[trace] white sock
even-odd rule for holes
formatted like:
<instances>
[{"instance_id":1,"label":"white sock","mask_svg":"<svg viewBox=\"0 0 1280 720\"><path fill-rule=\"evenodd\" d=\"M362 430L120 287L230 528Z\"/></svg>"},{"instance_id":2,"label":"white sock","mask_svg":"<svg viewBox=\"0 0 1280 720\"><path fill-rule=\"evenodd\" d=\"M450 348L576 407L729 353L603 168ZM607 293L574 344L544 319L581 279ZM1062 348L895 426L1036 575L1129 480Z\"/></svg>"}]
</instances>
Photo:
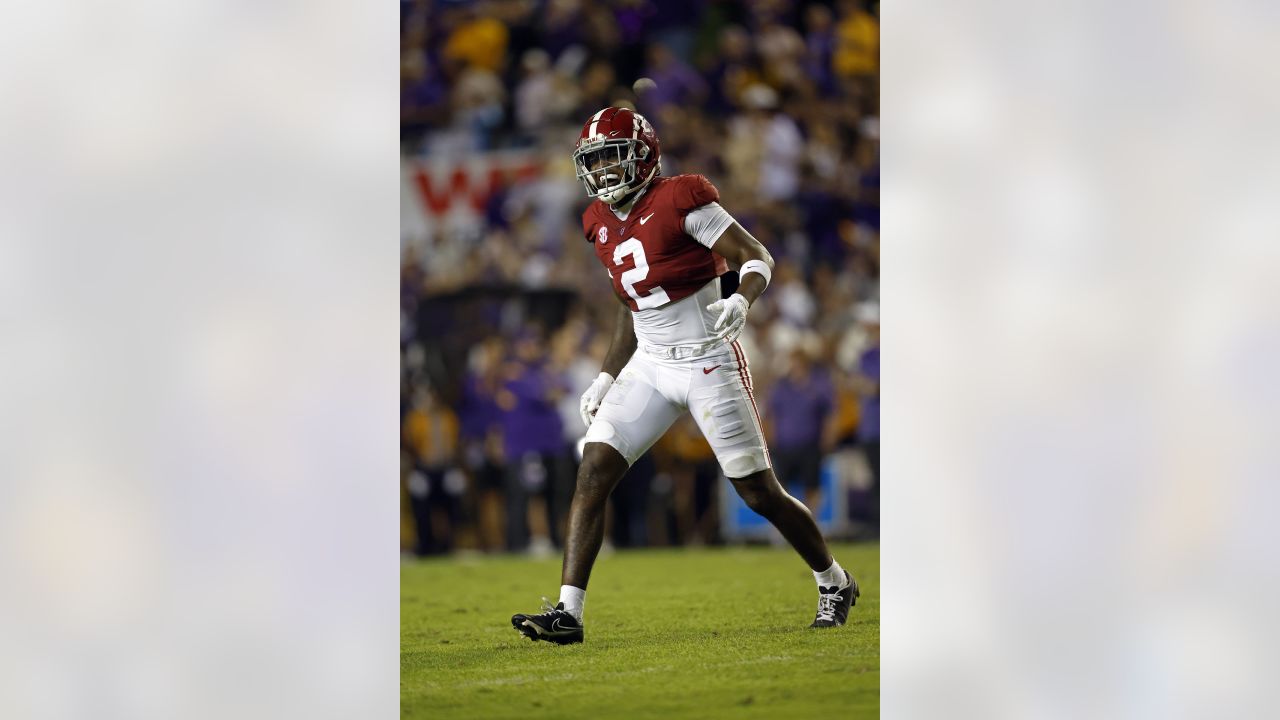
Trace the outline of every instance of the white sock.
<instances>
[{"instance_id":1,"label":"white sock","mask_svg":"<svg viewBox=\"0 0 1280 720\"><path fill-rule=\"evenodd\" d=\"M575 617L580 623L582 619L585 600L585 590L572 586L566 585L562 585L560 591L559 602L564 604L564 609Z\"/></svg>"},{"instance_id":2,"label":"white sock","mask_svg":"<svg viewBox=\"0 0 1280 720\"><path fill-rule=\"evenodd\" d=\"M831 586L842 587L846 585L846 576L844 570L833 558L831 566L823 571L814 571L813 573L817 584L821 587L829 587Z\"/></svg>"}]
</instances>

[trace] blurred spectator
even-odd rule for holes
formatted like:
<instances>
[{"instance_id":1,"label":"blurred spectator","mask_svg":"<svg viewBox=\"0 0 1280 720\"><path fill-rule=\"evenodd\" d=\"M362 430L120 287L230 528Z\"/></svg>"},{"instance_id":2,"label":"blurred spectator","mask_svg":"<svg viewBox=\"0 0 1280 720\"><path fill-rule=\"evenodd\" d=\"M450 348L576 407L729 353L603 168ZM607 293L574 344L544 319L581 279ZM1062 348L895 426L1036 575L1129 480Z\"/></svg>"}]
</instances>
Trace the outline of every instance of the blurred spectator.
<instances>
[{"instance_id":1,"label":"blurred spectator","mask_svg":"<svg viewBox=\"0 0 1280 720\"><path fill-rule=\"evenodd\" d=\"M552 103L555 97L557 88L554 74L551 70L550 58L544 50L536 48L526 51L521 61L523 77L515 93L515 114L517 125L523 131L531 135L544 126L550 118Z\"/></svg>"},{"instance_id":2,"label":"blurred spectator","mask_svg":"<svg viewBox=\"0 0 1280 720\"><path fill-rule=\"evenodd\" d=\"M702 10L701 3L684 0L651 0L652 12L647 28L654 42L667 48L682 62L690 64L693 60L693 53L699 19Z\"/></svg>"},{"instance_id":3,"label":"blurred spectator","mask_svg":"<svg viewBox=\"0 0 1280 720\"><path fill-rule=\"evenodd\" d=\"M707 94L707 83L695 70L680 59L666 46L655 43L648 46L645 75L656 83L656 87L647 93L640 104L640 110L656 116L668 105L696 105L704 102Z\"/></svg>"},{"instance_id":4,"label":"blurred spectator","mask_svg":"<svg viewBox=\"0 0 1280 720\"><path fill-rule=\"evenodd\" d=\"M445 41L443 51L443 58L474 68L496 73L503 70L508 39L508 29L499 20L482 12L484 3L470 3L460 6L460 11L466 14Z\"/></svg>"},{"instance_id":5,"label":"blurred spectator","mask_svg":"<svg viewBox=\"0 0 1280 720\"><path fill-rule=\"evenodd\" d=\"M813 367L809 354L803 347L797 347L791 354L788 372L774 384L767 404L770 450L776 475L783 484L799 483L805 488L807 506L816 511L822 500L820 481L822 455L825 449L822 445L824 428L832 411L833 388L827 375Z\"/></svg>"},{"instance_id":6,"label":"blurred spectator","mask_svg":"<svg viewBox=\"0 0 1280 720\"><path fill-rule=\"evenodd\" d=\"M619 74L628 78L635 78L642 74L641 70L651 27L656 13L651 0L616 0L610 4L612 12L607 11L601 4L593 4L597 9L598 22L593 22L590 28L593 37L606 37L610 29L617 34L608 38L610 42L595 45L594 49L600 54L609 57L612 64ZM607 22L604 18L609 18L612 22Z\"/></svg>"},{"instance_id":7,"label":"blurred spectator","mask_svg":"<svg viewBox=\"0 0 1280 720\"><path fill-rule=\"evenodd\" d=\"M578 85L575 77L578 56L566 53L555 65L551 64L550 56L542 48L531 48L522 56L521 67L523 76L514 93L514 114L516 123L522 134L521 144L536 144L540 142L546 130L556 123L562 122L572 114L578 103Z\"/></svg>"},{"instance_id":8,"label":"blurred spectator","mask_svg":"<svg viewBox=\"0 0 1280 720\"><path fill-rule=\"evenodd\" d=\"M806 282L796 262L789 260L783 260L775 267L775 278L770 288L782 319L796 328L808 327L813 319L816 309L816 304L810 287Z\"/></svg>"},{"instance_id":9,"label":"blurred spectator","mask_svg":"<svg viewBox=\"0 0 1280 720\"><path fill-rule=\"evenodd\" d=\"M744 89L741 98L747 112L733 119L730 124L730 158L725 158L731 168L746 184L743 189L753 192L765 201L787 201L795 195L799 187L799 163L803 156L804 141L793 119L776 111L778 104L778 93L767 85L756 84Z\"/></svg>"},{"instance_id":10,"label":"blurred spectator","mask_svg":"<svg viewBox=\"0 0 1280 720\"><path fill-rule=\"evenodd\" d=\"M504 463L500 434L497 424L500 417L496 399L501 361L505 354L505 345L501 337L493 337L473 347L461 391L460 406L461 410L460 427L464 450L466 467L471 475L474 491L473 502L476 510L478 546L490 550L500 550L505 544L501 491L503 487Z\"/></svg>"},{"instance_id":11,"label":"blurred spectator","mask_svg":"<svg viewBox=\"0 0 1280 720\"><path fill-rule=\"evenodd\" d=\"M568 321L553 339L551 354L552 367L565 378L567 388L586 388L598 375L609 345L609 337L602 333L593 336L589 318L586 313L581 312ZM571 391L561 398L557 408L560 415L566 444L574 445L585 433L586 429L581 419L579 408L579 394Z\"/></svg>"},{"instance_id":12,"label":"blurred spectator","mask_svg":"<svg viewBox=\"0 0 1280 720\"><path fill-rule=\"evenodd\" d=\"M833 374L833 410L824 429L822 444L825 449L832 450L856 446L862 401L857 388L856 375L840 370Z\"/></svg>"},{"instance_id":13,"label":"blurred spectator","mask_svg":"<svg viewBox=\"0 0 1280 720\"><path fill-rule=\"evenodd\" d=\"M717 58L708 75L710 98L710 110L721 116L727 116L740 107L740 97L743 90L761 81L762 77L757 65L750 35L740 26L732 25L723 29L720 34Z\"/></svg>"},{"instance_id":14,"label":"blurred spectator","mask_svg":"<svg viewBox=\"0 0 1280 720\"><path fill-rule=\"evenodd\" d=\"M691 416L686 414L679 418L654 449L654 455L660 469L672 479L672 511L675 541L680 544L704 545L717 543L719 539L719 528L716 484L720 477L720 469L712 450Z\"/></svg>"},{"instance_id":15,"label":"blurred spectator","mask_svg":"<svg viewBox=\"0 0 1280 720\"><path fill-rule=\"evenodd\" d=\"M801 189L795 202L803 217L803 231L808 245L805 259L810 260L816 269L840 265L845 256L845 250L839 232L839 223L848 210L846 202L837 194L836 167L830 169L831 176L824 176L822 168L826 161L820 160L804 163ZM818 124L810 144L811 152L815 153L822 152L827 138L822 130L826 125Z\"/></svg>"},{"instance_id":16,"label":"blurred spectator","mask_svg":"<svg viewBox=\"0 0 1280 720\"><path fill-rule=\"evenodd\" d=\"M458 462L459 422L453 411L441 402L437 393L430 386L422 386L416 391L414 405L404 420L404 440L411 453L413 468L409 477L408 490L417 530L417 550L419 554L446 552L452 549L454 531L460 517L461 497L467 486Z\"/></svg>"},{"instance_id":17,"label":"blurred spectator","mask_svg":"<svg viewBox=\"0 0 1280 720\"><path fill-rule=\"evenodd\" d=\"M606 61L597 59L588 64L579 82L580 101L575 111L575 119L580 117L584 120L602 108L607 106L612 102L617 77L612 65Z\"/></svg>"},{"instance_id":18,"label":"blurred spectator","mask_svg":"<svg viewBox=\"0 0 1280 720\"><path fill-rule=\"evenodd\" d=\"M757 30L757 46L765 71L765 81L774 88L796 90L805 82L804 69L806 50L805 42L796 30L777 22L770 22Z\"/></svg>"},{"instance_id":19,"label":"blurred spectator","mask_svg":"<svg viewBox=\"0 0 1280 720\"><path fill-rule=\"evenodd\" d=\"M549 0L546 4L538 25L538 35L541 46L553 57L557 57L569 47L583 43L585 23L581 0Z\"/></svg>"},{"instance_id":20,"label":"blurred spectator","mask_svg":"<svg viewBox=\"0 0 1280 720\"><path fill-rule=\"evenodd\" d=\"M565 324L553 338L551 352L551 370L561 378L568 391L562 394L556 406L562 431L562 451L553 471L556 475L554 482L562 494L555 518L555 538L564 538L568 504L571 500L578 467L576 449L578 442L585 434L586 428L582 422L579 408L580 388L586 388L598 375L609 345L609 338L603 334L591 335L590 321L585 313L580 313Z\"/></svg>"},{"instance_id":21,"label":"blurred spectator","mask_svg":"<svg viewBox=\"0 0 1280 720\"><path fill-rule=\"evenodd\" d=\"M447 116L449 94L447 86L421 48L410 46L402 56L401 67L401 143L413 144L430 126L442 124Z\"/></svg>"},{"instance_id":22,"label":"blurred spectator","mask_svg":"<svg viewBox=\"0 0 1280 720\"><path fill-rule=\"evenodd\" d=\"M877 17L868 11L868 5L858 0L840 0L839 7L841 18L836 29L837 47L834 58L834 69L840 75L847 77L870 76L878 71L879 63L879 31Z\"/></svg>"},{"instance_id":23,"label":"blurred spectator","mask_svg":"<svg viewBox=\"0 0 1280 720\"><path fill-rule=\"evenodd\" d=\"M552 536L559 525L558 519L566 513L573 489L564 487L558 465L563 462L566 451L561 420L556 408L558 400L567 391L562 378L551 372L543 340L536 332L528 331L517 340L514 356L505 363L502 372L502 384L496 395L496 403L500 413L506 471L504 486L506 501L506 537L508 550L520 550L531 542L536 552L549 551L560 539Z\"/></svg>"},{"instance_id":24,"label":"blurred spectator","mask_svg":"<svg viewBox=\"0 0 1280 720\"><path fill-rule=\"evenodd\" d=\"M657 469L655 458L652 453L645 453L631 467L623 477L611 496L609 503L613 510L611 532L614 545L621 548L640 547L650 544L650 530L649 521L650 501Z\"/></svg>"},{"instance_id":25,"label":"blurred spectator","mask_svg":"<svg viewBox=\"0 0 1280 720\"><path fill-rule=\"evenodd\" d=\"M837 43L833 16L829 7L819 4L811 4L805 10L805 70L814 82L819 93L823 96L830 96L835 91L836 85L834 78L834 57Z\"/></svg>"},{"instance_id":26,"label":"blurred spectator","mask_svg":"<svg viewBox=\"0 0 1280 720\"><path fill-rule=\"evenodd\" d=\"M491 70L478 67L468 67L459 74L454 90L453 100L455 110L454 127L463 134L463 149L484 150L492 148L495 144L493 135L505 119L504 103L506 91L499 77Z\"/></svg>"},{"instance_id":27,"label":"blurred spectator","mask_svg":"<svg viewBox=\"0 0 1280 720\"><path fill-rule=\"evenodd\" d=\"M860 358L857 383L862 400L858 433L859 446L864 454L872 474L873 490L873 521L878 529L879 485L879 451L880 429L879 424L880 390L879 315L877 307L868 305L861 314L860 319L869 337L869 345Z\"/></svg>"}]
</instances>

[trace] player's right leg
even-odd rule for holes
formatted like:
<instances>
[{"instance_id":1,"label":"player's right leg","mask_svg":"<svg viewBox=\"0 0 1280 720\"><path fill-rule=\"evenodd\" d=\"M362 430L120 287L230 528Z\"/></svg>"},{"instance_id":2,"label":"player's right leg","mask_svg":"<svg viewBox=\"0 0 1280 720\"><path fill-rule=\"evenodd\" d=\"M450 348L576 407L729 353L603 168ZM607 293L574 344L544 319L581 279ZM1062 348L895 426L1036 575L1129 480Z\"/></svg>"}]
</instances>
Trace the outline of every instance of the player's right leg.
<instances>
[{"instance_id":1,"label":"player's right leg","mask_svg":"<svg viewBox=\"0 0 1280 720\"><path fill-rule=\"evenodd\" d=\"M562 600L554 606L544 599L543 612L535 614L518 613L511 618L514 629L534 640L546 640L560 644L582 643L584 634L581 618L581 605L590 571L601 547L604 535L604 510L608 497L628 468L628 463L616 449L602 442L590 442L585 445L569 515L562 572ZM564 598L566 587L579 589L582 594L568 592L576 597ZM565 599L578 601L578 608L566 607Z\"/></svg>"},{"instance_id":2,"label":"player's right leg","mask_svg":"<svg viewBox=\"0 0 1280 720\"><path fill-rule=\"evenodd\" d=\"M629 467L629 463L614 447L602 442L589 442L585 446L570 507L562 569L562 585L577 587L585 590L593 564L603 543L605 506L609 496Z\"/></svg>"},{"instance_id":3,"label":"player's right leg","mask_svg":"<svg viewBox=\"0 0 1280 720\"><path fill-rule=\"evenodd\" d=\"M548 600L540 614L518 614L512 617L512 627L534 640L543 639L562 644L583 642L582 611L589 575L604 539L604 512L607 499L629 467L654 444L684 410L683 406L665 397L658 389L658 366L645 357L638 355L628 363L606 395L588 432L570 510L566 535L560 602L553 606Z\"/></svg>"}]
</instances>

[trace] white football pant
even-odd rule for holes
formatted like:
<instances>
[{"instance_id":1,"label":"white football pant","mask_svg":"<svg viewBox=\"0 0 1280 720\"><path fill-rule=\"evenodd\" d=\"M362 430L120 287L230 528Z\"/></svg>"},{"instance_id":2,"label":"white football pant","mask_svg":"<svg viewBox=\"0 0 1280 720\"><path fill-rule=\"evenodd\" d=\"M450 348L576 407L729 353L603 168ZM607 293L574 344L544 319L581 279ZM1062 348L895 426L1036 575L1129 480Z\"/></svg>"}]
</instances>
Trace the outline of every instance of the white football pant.
<instances>
[{"instance_id":1,"label":"white football pant","mask_svg":"<svg viewBox=\"0 0 1280 720\"><path fill-rule=\"evenodd\" d=\"M658 358L638 349L608 391L585 437L585 441L606 443L618 451L630 466L653 445L685 410L689 410L712 448L725 475L730 478L740 478L771 467L769 456L755 403L746 357L736 340L731 346L720 346L701 356L675 360Z\"/></svg>"}]
</instances>

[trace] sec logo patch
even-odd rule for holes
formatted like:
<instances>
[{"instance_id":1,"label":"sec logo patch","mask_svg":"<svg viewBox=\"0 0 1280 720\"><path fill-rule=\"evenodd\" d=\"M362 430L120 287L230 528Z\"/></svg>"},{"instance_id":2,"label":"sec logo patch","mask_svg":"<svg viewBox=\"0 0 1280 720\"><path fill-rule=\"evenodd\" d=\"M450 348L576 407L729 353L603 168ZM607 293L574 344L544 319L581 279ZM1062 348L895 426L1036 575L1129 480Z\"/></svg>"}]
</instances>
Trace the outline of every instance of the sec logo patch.
<instances>
[{"instance_id":1,"label":"sec logo patch","mask_svg":"<svg viewBox=\"0 0 1280 720\"><path fill-rule=\"evenodd\" d=\"M600 244L606 244L608 239L607 227L601 227L598 232L598 240Z\"/></svg>"}]
</instances>

